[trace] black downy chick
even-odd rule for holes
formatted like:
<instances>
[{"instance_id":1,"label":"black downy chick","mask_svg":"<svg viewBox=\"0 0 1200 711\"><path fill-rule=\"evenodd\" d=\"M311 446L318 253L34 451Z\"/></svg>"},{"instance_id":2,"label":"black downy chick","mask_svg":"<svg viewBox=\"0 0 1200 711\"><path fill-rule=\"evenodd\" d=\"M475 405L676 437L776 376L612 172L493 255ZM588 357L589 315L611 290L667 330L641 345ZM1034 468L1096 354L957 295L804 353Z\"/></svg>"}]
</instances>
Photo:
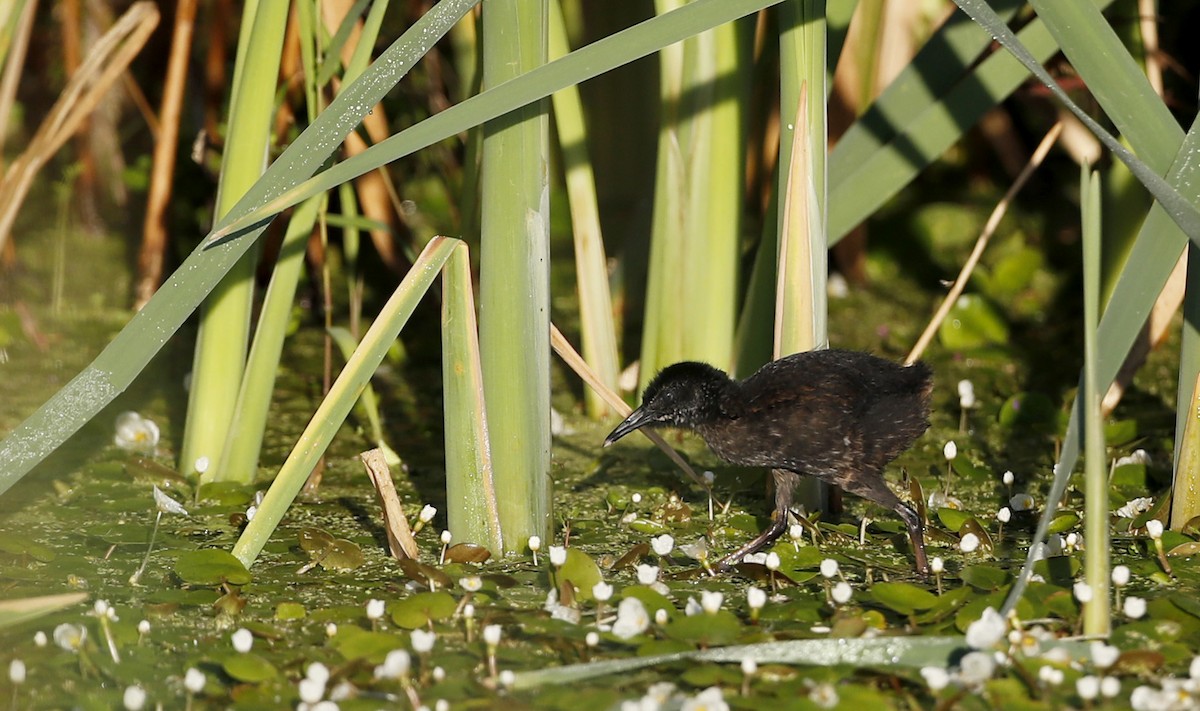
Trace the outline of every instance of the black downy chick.
<instances>
[{"instance_id":1,"label":"black downy chick","mask_svg":"<svg viewBox=\"0 0 1200 711\"><path fill-rule=\"evenodd\" d=\"M919 362L909 367L865 353L832 349L793 354L767 364L745 380L735 381L722 371L704 363L680 362L663 369L645 388L643 404L610 433L603 444L607 446L631 432L645 426L671 426L696 431L716 455L733 465L771 468L775 486L775 521L761 534L723 560L720 568L728 568L774 541L786 530L794 489L801 475L813 476L896 512L904 520L911 540L917 570L928 573L920 516L891 490L883 479L883 467L909 447L927 428L932 378L930 367Z\"/></svg>"}]
</instances>

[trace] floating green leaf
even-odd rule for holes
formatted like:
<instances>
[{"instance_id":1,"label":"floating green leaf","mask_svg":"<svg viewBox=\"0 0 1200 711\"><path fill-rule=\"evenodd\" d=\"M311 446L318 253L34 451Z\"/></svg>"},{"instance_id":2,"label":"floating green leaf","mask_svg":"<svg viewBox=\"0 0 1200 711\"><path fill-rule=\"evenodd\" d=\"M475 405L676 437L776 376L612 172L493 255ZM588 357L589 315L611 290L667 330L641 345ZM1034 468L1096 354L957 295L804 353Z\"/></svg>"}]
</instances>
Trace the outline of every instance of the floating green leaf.
<instances>
[{"instance_id":1,"label":"floating green leaf","mask_svg":"<svg viewBox=\"0 0 1200 711\"><path fill-rule=\"evenodd\" d=\"M400 636L382 632L368 631L348 625L338 627L338 631L332 642L332 646L344 657L348 660L364 660L373 664L380 664L389 652L404 646L404 640Z\"/></svg>"},{"instance_id":2,"label":"floating green leaf","mask_svg":"<svg viewBox=\"0 0 1200 711\"><path fill-rule=\"evenodd\" d=\"M278 670L266 659L254 653L241 653L226 655L221 662L222 669L231 677L239 681L249 683L259 683L275 678L278 674Z\"/></svg>"},{"instance_id":3,"label":"floating green leaf","mask_svg":"<svg viewBox=\"0 0 1200 711\"><path fill-rule=\"evenodd\" d=\"M988 301L976 294L964 294L957 300L939 329L939 337L942 344L949 350L971 350L986 346L1007 344L1009 337L1008 327L1002 315Z\"/></svg>"},{"instance_id":4,"label":"floating green leaf","mask_svg":"<svg viewBox=\"0 0 1200 711\"><path fill-rule=\"evenodd\" d=\"M871 586L869 591L873 599L880 604L892 610L905 615L911 615L920 610L926 610L935 606L938 602L938 597L926 589L918 587L909 583L897 582L880 582Z\"/></svg>"},{"instance_id":5,"label":"floating green leaf","mask_svg":"<svg viewBox=\"0 0 1200 711\"><path fill-rule=\"evenodd\" d=\"M187 584L210 586L224 584L242 585L248 583L252 577L243 564L226 550L216 549L205 549L185 552L177 558L175 565L175 574Z\"/></svg>"},{"instance_id":6,"label":"floating green leaf","mask_svg":"<svg viewBox=\"0 0 1200 711\"><path fill-rule=\"evenodd\" d=\"M557 569L554 576L557 586L567 581L576 588L576 598L581 601L587 601L592 599L592 588L598 583L602 581L602 576L598 566L587 554L577 548L568 548L567 557L563 565Z\"/></svg>"},{"instance_id":7,"label":"floating green leaf","mask_svg":"<svg viewBox=\"0 0 1200 711\"><path fill-rule=\"evenodd\" d=\"M715 614L704 613L688 616L678 617L664 628L664 633L672 640L694 643L703 647L726 645L736 641L741 632L742 626L737 617L727 610L718 610Z\"/></svg>"},{"instance_id":8,"label":"floating green leaf","mask_svg":"<svg viewBox=\"0 0 1200 711\"><path fill-rule=\"evenodd\" d=\"M449 619L454 613L457 607L457 602L453 596L444 591L418 593L399 601L392 606L391 617L395 624L406 629L413 629L426 626L434 621Z\"/></svg>"}]
</instances>

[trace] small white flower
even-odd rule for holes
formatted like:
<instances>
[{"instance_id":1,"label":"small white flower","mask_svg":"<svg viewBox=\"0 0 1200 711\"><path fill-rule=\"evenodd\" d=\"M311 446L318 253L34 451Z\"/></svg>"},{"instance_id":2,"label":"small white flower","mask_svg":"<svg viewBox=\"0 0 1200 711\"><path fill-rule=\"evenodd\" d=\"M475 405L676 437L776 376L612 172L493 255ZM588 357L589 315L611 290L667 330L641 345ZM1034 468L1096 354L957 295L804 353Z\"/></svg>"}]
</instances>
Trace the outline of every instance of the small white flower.
<instances>
[{"instance_id":1,"label":"small white flower","mask_svg":"<svg viewBox=\"0 0 1200 711\"><path fill-rule=\"evenodd\" d=\"M743 557L741 562L745 564L752 564L765 565L767 556L765 552L759 551L760 552L750 553Z\"/></svg>"},{"instance_id":2,"label":"small white flower","mask_svg":"<svg viewBox=\"0 0 1200 711\"><path fill-rule=\"evenodd\" d=\"M1134 518L1148 510L1153 506L1153 499L1149 497L1139 497L1130 500L1114 511L1115 515L1122 518Z\"/></svg>"},{"instance_id":3,"label":"small white flower","mask_svg":"<svg viewBox=\"0 0 1200 711\"><path fill-rule=\"evenodd\" d=\"M608 601L611 597L613 593L613 585L600 581L593 586L592 592L593 596L597 601L602 602Z\"/></svg>"},{"instance_id":4,"label":"small white flower","mask_svg":"<svg viewBox=\"0 0 1200 711\"><path fill-rule=\"evenodd\" d=\"M810 690L808 696L809 700L820 708L827 709L836 708L840 702L839 696L834 685L828 682L823 682L813 686Z\"/></svg>"},{"instance_id":5,"label":"small white flower","mask_svg":"<svg viewBox=\"0 0 1200 711\"><path fill-rule=\"evenodd\" d=\"M711 486L715 480L715 473L710 470L706 470L702 472L702 477L707 484Z\"/></svg>"},{"instance_id":6,"label":"small white flower","mask_svg":"<svg viewBox=\"0 0 1200 711\"><path fill-rule=\"evenodd\" d=\"M708 556L707 540L703 538L699 538L694 542L690 544L686 544L679 547L680 552L692 559L697 560L706 560Z\"/></svg>"},{"instance_id":7,"label":"small white flower","mask_svg":"<svg viewBox=\"0 0 1200 711\"><path fill-rule=\"evenodd\" d=\"M1105 698L1111 699L1116 697L1121 692L1121 684L1118 678L1111 676L1103 676L1100 681L1100 694Z\"/></svg>"},{"instance_id":8,"label":"small white flower","mask_svg":"<svg viewBox=\"0 0 1200 711\"><path fill-rule=\"evenodd\" d=\"M76 625L69 623L62 623L55 628L53 632L53 638L56 644L61 648L67 651L76 652L82 647L87 637L87 628L80 625Z\"/></svg>"},{"instance_id":9,"label":"small white flower","mask_svg":"<svg viewBox=\"0 0 1200 711\"><path fill-rule=\"evenodd\" d=\"M661 626L666 625L669 620L669 616L665 608L659 608L655 611L654 620L655 624Z\"/></svg>"},{"instance_id":10,"label":"small white flower","mask_svg":"<svg viewBox=\"0 0 1200 711\"><path fill-rule=\"evenodd\" d=\"M436 632L419 629L414 629L410 634L410 639L413 650L419 654L425 654L431 651L436 641Z\"/></svg>"},{"instance_id":11,"label":"small white flower","mask_svg":"<svg viewBox=\"0 0 1200 711\"><path fill-rule=\"evenodd\" d=\"M976 398L974 388L972 382L964 379L959 381L957 388L960 402L960 407L964 409L970 409L974 407L976 403Z\"/></svg>"},{"instance_id":12,"label":"small white flower","mask_svg":"<svg viewBox=\"0 0 1200 711\"><path fill-rule=\"evenodd\" d=\"M759 588L751 586L746 590L748 607L755 610L760 609L765 605L767 598L766 592Z\"/></svg>"},{"instance_id":13,"label":"small white flower","mask_svg":"<svg viewBox=\"0 0 1200 711\"><path fill-rule=\"evenodd\" d=\"M35 633L34 638L35 646L41 648L46 646L48 642L48 638L44 631L39 630Z\"/></svg>"},{"instance_id":14,"label":"small white flower","mask_svg":"<svg viewBox=\"0 0 1200 711\"><path fill-rule=\"evenodd\" d=\"M120 414L117 418L115 427L114 444L119 447L128 451L147 452L153 452L160 438L160 429L151 419L142 417L139 413L130 411Z\"/></svg>"},{"instance_id":15,"label":"small white flower","mask_svg":"<svg viewBox=\"0 0 1200 711\"><path fill-rule=\"evenodd\" d=\"M636 568L636 575L639 584L647 586L651 585L656 582L660 571L660 567L646 564L638 564Z\"/></svg>"},{"instance_id":16,"label":"small white flower","mask_svg":"<svg viewBox=\"0 0 1200 711\"><path fill-rule=\"evenodd\" d=\"M1143 685L1135 688L1130 697L1130 704L1134 711L1159 711L1170 706L1169 700L1163 692L1153 687Z\"/></svg>"},{"instance_id":17,"label":"small white flower","mask_svg":"<svg viewBox=\"0 0 1200 711\"><path fill-rule=\"evenodd\" d=\"M445 699L439 699L435 701L434 707L434 711L450 711L450 706L449 702Z\"/></svg>"},{"instance_id":18,"label":"small white flower","mask_svg":"<svg viewBox=\"0 0 1200 711\"><path fill-rule=\"evenodd\" d=\"M940 556L936 556L930 560L930 568L933 573L938 574L942 573L944 570L944 560Z\"/></svg>"},{"instance_id":19,"label":"small white flower","mask_svg":"<svg viewBox=\"0 0 1200 711\"><path fill-rule=\"evenodd\" d=\"M125 689L123 696L123 702L124 708L128 711L140 711L145 705L147 696L145 690L137 685L131 685Z\"/></svg>"},{"instance_id":20,"label":"small white flower","mask_svg":"<svg viewBox=\"0 0 1200 711\"><path fill-rule=\"evenodd\" d=\"M934 692L938 692L947 686L950 681L950 676L947 670L940 667L929 666L921 668L920 673L930 690Z\"/></svg>"},{"instance_id":21,"label":"small white flower","mask_svg":"<svg viewBox=\"0 0 1200 711\"><path fill-rule=\"evenodd\" d=\"M167 495L156 485L154 485L152 491L157 510L163 513L188 516L187 510L183 506Z\"/></svg>"},{"instance_id":22,"label":"small white flower","mask_svg":"<svg viewBox=\"0 0 1200 711\"><path fill-rule=\"evenodd\" d=\"M1131 571L1126 565L1116 565L1111 572L1111 580L1114 586L1119 588L1127 585L1131 577Z\"/></svg>"},{"instance_id":23,"label":"small white flower","mask_svg":"<svg viewBox=\"0 0 1200 711\"><path fill-rule=\"evenodd\" d=\"M831 579L837 575L839 570L839 565L837 561L831 558L827 558L821 561L820 568L821 575L827 579Z\"/></svg>"},{"instance_id":24,"label":"small white flower","mask_svg":"<svg viewBox=\"0 0 1200 711\"><path fill-rule=\"evenodd\" d=\"M653 550L659 556L668 556L674 547L674 538L669 534L662 534L662 535L652 538L650 542Z\"/></svg>"},{"instance_id":25,"label":"small white flower","mask_svg":"<svg viewBox=\"0 0 1200 711\"><path fill-rule=\"evenodd\" d=\"M650 626L650 618L642 602L635 597L625 597L619 605L617 619L613 625L612 631L615 636L622 639L629 639L638 635L645 631Z\"/></svg>"},{"instance_id":26,"label":"small white flower","mask_svg":"<svg viewBox=\"0 0 1200 711\"><path fill-rule=\"evenodd\" d=\"M501 670L498 676L498 680L501 686L507 689L512 687L515 683L515 672L510 669Z\"/></svg>"},{"instance_id":27,"label":"small white flower","mask_svg":"<svg viewBox=\"0 0 1200 711\"><path fill-rule=\"evenodd\" d=\"M375 678L394 679L401 678L409 673L411 666L411 655L407 650L401 649L397 649L389 651L382 665L376 667L374 674Z\"/></svg>"},{"instance_id":28,"label":"small white flower","mask_svg":"<svg viewBox=\"0 0 1200 711\"><path fill-rule=\"evenodd\" d=\"M199 474L203 474L207 472L210 466L211 462L210 458L207 456L200 456L195 461L193 465L194 471Z\"/></svg>"},{"instance_id":29,"label":"small white flower","mask_svg":"<svg viewBox=\"0 0 1200 711\"><path fill-rule=\"evenodd\" d=\"M189 667L185 673L184 682L185 689L192 694L197 694L203 691L206 683L206 678L205 674L195 667Z\"/></svg>"},{"instance_id":30,"label":"small white flower","mask_svg":"<svg viewBox=\"0 0 1200 711\"><path fill-rule=\"evenodd\" d=\"M1075 598L1082 604L1090 603L1094 596L1092 587L1084 581L1077 581L1073 587L1073 593Z\"/></svg>"},{"instance_id":31,"label":"small white flower","mask_svg":"<svg viewBox=\"0 0 1200 711\"><path fill-rule=\"evenodd\" d=\"M684 700L680 706L680 711L729 711L729 705L724 699L720 687L714 686L702 691L694 697ZM658 704L653 708L660 708Z\"/></svg>"},{"instance_id":32,"label":"small white flower","mask_svg":"<svg viewBox=\"0 0 1200 711\"><path fill-rule=\"evenodd\" d=\"M781 566L781 560L777 552L772 551L767 554L764 563L769 571L777 571Z\"/></svg>"},{"instance_id":33,"label":"small white flower","mask_svg":"<svg viewBox=\"0 0 1200 711\"><path fill-rule=\"evenodd\" d=\"M247 521L252 521L255 516L257 512L258 507L254 505L250 505L246 510L245 514Z\"/></svg>"},{"instance_id":34,"label":"small white flower","mask_svg":"<svg viewBox=\"0 0 1200 711\"><path fill-rule=\"evenodd\" d=\"M959 545L961 551L965 553L971 553L978 549L980 544L980 540L977 535L971 532L968 532L962 536Z\"/></svg>"},{"instance_id":35,"label":"small white flower","mask_svg":"<svg viewBox=\"0 0 1200 711\"><path fill-rule=\"evenodd\" d=\"M251 650L253 643L253 635L248 629L240 628L231 635L232 644L236 651L240 653L246 653Z\"/></svg>"},{"instance_id":36,"label":"small white flower","mask_svg":"<svg viewBox=\"0 0 1200 711\"><path fill-rule=\"evenodd\" d=\"M944 457L948 461L953 461L957 456L958 452L956 443L952 440L945 442L943 450Z\"/></svg>"},{"instance_id":37,"label":"small white flower","mask_svg":"<svg viewBox=\"0 0 1200 711\"><path fill-rule=\"evenodd\" d=\"M502 634L502 626L494 624L492 625L486 625L483 629L482 635L486 645L491 646L495 646L499 644Z\"/></svg>"},{"instance_id":38,"label":"small white flower","mask_svg":"<svg viewBox=\"0 0 1200 711\"><path fill-rule=\"evenodd\" d=\"M708 614L715 614L720 610L724 597L723 593L714 591L701 591L701 599L700 603L703 610Z\"/></svg>"},{"instance_id":39,"label":"small white flower","mask_svg":"<svg viewBox=\"0 0 1200 711\"><path fill-rule=\"evenodd\" d=\"M1012 486L1015 481L1015 477L1014 473L1010 470L1006 470L1002 476L1002 481L1005 486Z\"/></svg>"},{"instance_id":40,"label":"small white flower","mask_svg":"<svg viewBox=\"0 0 1200 711\"><path fill-rule=\"evenodd\" d=\"M540 536L534 535L529 537L528 542L528 546L530 550L536 553L541 549L542 542Z\"/></svg>"},{"instance_id":41,"label":"small white flower","mask_svg":"<svg viewBox=\"0 0 1200 711\"><path fill-rule=\"evenodd\" d=\"M309 678L303 678L298 685L298 694L302 702L306 704L312 705L321 701L325 692L325 686L324 682Z\"/></svg>"},{"instance_id":42,"label":"small white flower","mask_svg":"<svg viewBox=\"0 0 1200 711\"><path fill-rule=\"evenodd\" d=\"M758 670L758 663L753 657L747 657L742 659L741 664L740 664L743 674L750 676L756 674Z\"/></svg>"},{"instance_id":43,"label":"small white flower","mask_svg":"<svg viewBox=\"0 0 1200 711\"><path fill-rule=\"evenodd\" d=\"M1136 464L1149 466L1151 463L1151 458L1145 450L1140 448L1135 450L1129 455L1118 458L1113 464L1114 468L1127 465Z\"/></svg>"},{"instance_id":44,"label":"small white flower","mask_svg":"<svg viewBox=\"0 0 1200 711\"><path fill-rule=\"evenodd\" d=\"M1147 520L1145 528L1150 538L1156 540L1161 539L1163 532L1163 523L1156 519L1152 519L1148 521Z\"/></svg>"},{"instance_id":45,"label":"small white flower","mask_svg":"<svg viewBox=\"0 0 1200 711\"><path fill-rule=\"evenodd\" d=\"M435 683L439 683L445 680L446 673L444 668L441 666L435 666L431 673L432 678Z\"/></svg>"},{"instance_id":46,"label":"small white flower","mask_svg":"<svg viewBox=\"0 0 1200 711\"><path fill-rule=\"evenodd\" d=\"M421 522L427 524L433 519L437 512L436 507L426 504L419 513L418 517Z\"/></svg>"},{"instance_id":47,"label":"small white flower","mask_svg":"<svg viewBox=\"0 0 1200 711\"><path fill-rule=\"evenodd\" d=\"M600 638L599 633L595 631L589 631L585 637L585 642L588 647L595 647L599 644Z\"/></svg>"},{"instance_id":48,"label":"small white flower","mask_svg":"<svg viewBox=\"0 0 1200 711\"><path fill-rule=\"evenodd\" d=\"M24 683L26 678L26 667L23 661L19 659L14 659L10 661L9 670L9 676L10 682L16 685Z\"/></svg>"},{"instance_id":49,"label":"small white flower","mask_svg":"<svg viewBox=\"0 0 1200 711\"><path fill-rule=\"evenodd\" d=\"M1200 656L1198 656L1193 658L1189 666L1189 678L1195 680L1200 678Z\"/></svg>"},{"instance_id":50,"label":"small white flower","mask_svg":"<svg viewBox=\"0 0 1200 711\"><path fill-rule=\"evenodd\" d=\"M703 612L703 608L699 602L693 597L689 597L686 603L685 602L684 612L686 616L693 616L701 614Z\"/></svg>"},{"instance_id":51,"label":"small white flower","mask_svg":"<svg viewBox=\"0 0 1200 711\"><path fill-rule=\"evenodd\" d=\"M981 650L990 648L1006 636L1008 629L1007 622L1003 616L992 607L986 607L978 620L969 623L965 636L967 644L973 649Z\"/></svg>"},{"instance_id":52,"label":"small white flower","mask_svg":"<svg viewBox=\"0 0 1200 711\"><path fill-rule=\"evenodd\" d=\"M468 603L463 606L462 611L462 617L465 619L473 619L475 614L475 607L472 603Z\"/></svg>"},{"instance_id":53,"label":"small white flower","mask_svg":"<svg viewBox=\"0 0 1200 711\"><path fill-rule=\"evenodd\" d=\"M1117 647L1109 645L1099 641L1093 641L1090 646L1090 651L1093 663L1098 669L1106 669L1112 666L1116 662L1120 655L1120 651Z\"/></svg>"},{"instance_id":54,"label":"small white flower","mask_svg":"<svg viewBox=\"0 0 1200 711\"><path fill-rule=\"evenodd\" d=\"M144 619L138 622L137 629L140 635L145 635L149 633L151 629L151 623L147 620Z\"/></svg>"},{"instance_id":55,"label":"small white flower","mask_svg":"<svg viewBox=\"0 0 1200 711\"><path fill-rule=\"evenodd\" d=\"M981 684L991 678L995 668L995 661L991 654L980 651L972 651L963 656L960 662L960 668L959 677L963 683L969 686L975 686Z\"/></svg>"},{"instance_id":56,"label":"small white flower","mask_svg":"<svg viewBox=\"0 0 1200 711\"><path fill-rule=\"evenodd\" d=\"M1010 498L1009 505L1013 512L1021 512L1031 510L1034 506L1034 500L1032 496L1026 493L1019 493L1014 495Z\"/></svg>"},{"instance_id":57,"label":"small white flower","mask_svg":"<svg viewBox=\"0 0 1200 711\"><path fill-rule=\"evenodd\" d=\"M838 604L845 604L851 599L853 590L850 585L844 581L840 581L832 587L831 594L833 601Z\"/></svg>"},{"instance_id":58,"label":"small white flower","mask_svg":"<svg viewBox=\"0 0 1200 711\"><path fill-rule=\"evenodd\" d=\"M804 531L803 526L797 523L789 525L788 534L790 539L795 543L803 539Z\"/></svg>"},{"instance_id":59,"label":"small white flower","mask_svg":"<svg viewBox=\"0 0 1200 711\"><path fill-rule=\"evenodd\" d=\"M325 630L327 637L332 637L336 635L338 630L336 623L330 622L326 624Z\"/></svg>"},{"instance_id":60,"label":"small white flower","mask_svg":"<svg viewBox=\"0 0 1200 711\"><path fill-rule=\"evenodd\" d=\"M386 604L385 601L378 599L370 599L366 604L366 615L368 619L373 621L381 619L385 613Z\"/></svg>"},{"instance_id":61,"label":"small white flower","mask_svg":"<svg viewBox=\"0 0 1200 711\"><path fill-rule=\"evenodd\" d=\"M482 579L478 576L467 576L460 579L459 582L464 591L471 593L479 591L482 587Z\"/></svg>"},{"instance_id":62,"label":"small white flower","mask_svg":"<svg viewBox=\"0 0 1200 711\"><path fill-rule=\"evenodd\" d=\"M550 546L549 551L550 562L556 567L560 567L566 562L567 554L566 548L562 546Z\"/></svg>"},{"instance_id":63,"label":"small white flower","mask_svg":"<svg viewBox=\"0 0 1200 711\"><path fill-rule=\"evenodd\" d=\"M1039 668L1039 680L1045 684L1051 686L1058 686L1062 684L1065 676L1062 670L1056 667L1049 665L1045 665Z\"/></svg>"},{"instance_id":64,"label":"small white flower","mask_svg":"<svg viewBox=\"0 0 1200 711\"><path fill-rule=\"evenodd\" d=\"M1011 520L1012 510L1006 506L999 509L996 515L997 520L1001 523L1007 523Z\"/></svg>"},{"instance_id":65,"label":"small white flower","mask_svg":"<svg viewBox=\"0 0 1200 711\"><path fill-rule=\"evenodd\" d=\"M642 494L638 492L631 493L631 501L633 504L637 504L641 503L642 499Z\"/></svg>"},{"instance_id":66,"label":"small white flower","mask_svg":"<svg viewBox=\"0 0 1200 711\"><path fill-rule=\"evenodd\" d=\"M1147 610L1147 601L1143 598L1132 596L1127 596L1123 602L1123 612L1125 616L1131 619L1139 619L1145 615Z\"/></svg>"},{"instance_id":67,"label":"small white flower","mask_svg":"<svg viewBox=\"0 0 1200 711\"><path fill-rule=\"evenodd\" d=\"M448 545L452 542L453 538L452 533L448 530L443 530L440 535L440 539L443 545Z\"/></svg>"}]
</instances>

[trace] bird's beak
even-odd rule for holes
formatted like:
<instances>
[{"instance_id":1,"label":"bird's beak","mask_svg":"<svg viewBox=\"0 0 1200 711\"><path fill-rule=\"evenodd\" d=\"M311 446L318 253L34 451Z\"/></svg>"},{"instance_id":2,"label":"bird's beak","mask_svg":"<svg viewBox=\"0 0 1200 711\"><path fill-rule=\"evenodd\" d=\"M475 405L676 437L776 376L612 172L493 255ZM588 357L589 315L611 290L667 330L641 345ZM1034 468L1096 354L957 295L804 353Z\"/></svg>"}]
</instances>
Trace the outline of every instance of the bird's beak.
<instances>
[{"instance_id":1,"label":"bird's beak","mask_svg":"<svg viewBox=\"0 0 1200 711\"><path fill-rule=\"evenodd\" d=\"M604 447L608 447L619 439L643 426L651 423L652 419L643 406L635 410L607 436L604 442Z\"/></svg>"}]
</instances>

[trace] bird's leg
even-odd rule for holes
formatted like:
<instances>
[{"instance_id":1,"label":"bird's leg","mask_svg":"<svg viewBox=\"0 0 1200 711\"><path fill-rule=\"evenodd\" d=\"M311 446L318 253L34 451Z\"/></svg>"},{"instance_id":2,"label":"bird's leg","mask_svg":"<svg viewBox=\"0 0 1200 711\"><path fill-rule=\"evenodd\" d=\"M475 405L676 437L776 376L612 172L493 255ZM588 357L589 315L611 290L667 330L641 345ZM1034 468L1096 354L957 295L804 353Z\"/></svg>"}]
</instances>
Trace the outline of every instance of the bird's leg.
<instances>
[{"instance_id":1,"label":"bird's leg","mask_svg":"<svg viewBox=\"0 0 1200 711\"><path fill-rule=\"evenodd\" d=\"M927 576L929 571L924 547L923 528L920 516L909 506L902 501L884 482L882 473L877 470L866 469L861 473L856 472L854 476L845 478L837 482L844 489L894 511L903 519L907 528L913 550L916 568L922 576Z\"/></svg>"},{"instance_id":2,"label":"bird's leg","mask_svg":"<svg viewBox=\"0 0 1200 711\"><path fill-rule=\"evenodd\" d=\"M772 472L775 490L775 509L772 523L756 537L722 559L716 566L717 570L726 571L740 563L744 557L760 550L778 539L788 527L788 517L793 497L793 492L799 477L795 473L773 468Z\"/></svg>"}]
</instances>

